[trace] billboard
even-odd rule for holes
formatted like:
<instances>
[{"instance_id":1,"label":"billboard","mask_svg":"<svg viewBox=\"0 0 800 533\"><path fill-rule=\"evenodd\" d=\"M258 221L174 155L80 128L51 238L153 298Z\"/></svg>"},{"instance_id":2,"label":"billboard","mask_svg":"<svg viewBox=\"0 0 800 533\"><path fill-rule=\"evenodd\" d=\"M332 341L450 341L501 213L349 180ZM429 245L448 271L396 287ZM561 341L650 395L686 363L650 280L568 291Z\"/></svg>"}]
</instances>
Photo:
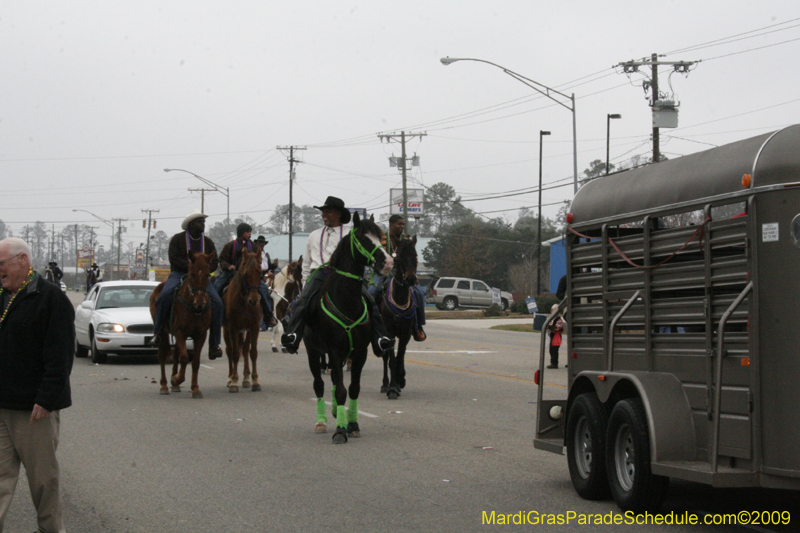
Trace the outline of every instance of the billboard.
<instances>
[{"instance_id":1,"label":"billboard","mask_svg":"<svg viewBox=\"0 0 800 533\"><path fill-rule=\"evenodd\" d=\"M407 212L403 208L403 189L390 189L390 214L398 214L417 217L424 215L424 189L406 189L408 204Z\"/></svg>"},{"instance_id":2,"label":"billboard","mask_svg":"<svg viewBox=\"0 0 800 533\"><path fill-rule=\"evenodd\" d=\"M87 269L91 266L94 261L94 250L89 249L88 245L85 245L83 249L78 251L77 257L77 261L78 267L83 269Z\"/></svg>"}]
</instances>

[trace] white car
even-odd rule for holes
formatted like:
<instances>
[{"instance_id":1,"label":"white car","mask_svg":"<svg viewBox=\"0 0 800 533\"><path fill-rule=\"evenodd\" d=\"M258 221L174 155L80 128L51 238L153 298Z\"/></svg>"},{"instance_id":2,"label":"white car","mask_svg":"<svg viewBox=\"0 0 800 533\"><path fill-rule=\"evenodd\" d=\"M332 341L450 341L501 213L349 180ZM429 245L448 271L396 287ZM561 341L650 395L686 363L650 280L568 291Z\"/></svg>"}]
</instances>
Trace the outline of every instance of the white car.
<instances>
[{"instance_id":1,"label":"white car","mask_svg":"<svg viewBox=\"0 0 800 533\"><path fill-rule=\"evenodd\" d=\"M158 349L148 346L154 329L149 307L150 295L159 282L139 281L110 281L98 283L90 290L85 299L76 309L75 318L76 357L86 357L91 350L92 363L105 363L109 353L122 354L156 354ZM187 342L187 349L192 349L191 342Z\"/></svg>"}]
</instances>

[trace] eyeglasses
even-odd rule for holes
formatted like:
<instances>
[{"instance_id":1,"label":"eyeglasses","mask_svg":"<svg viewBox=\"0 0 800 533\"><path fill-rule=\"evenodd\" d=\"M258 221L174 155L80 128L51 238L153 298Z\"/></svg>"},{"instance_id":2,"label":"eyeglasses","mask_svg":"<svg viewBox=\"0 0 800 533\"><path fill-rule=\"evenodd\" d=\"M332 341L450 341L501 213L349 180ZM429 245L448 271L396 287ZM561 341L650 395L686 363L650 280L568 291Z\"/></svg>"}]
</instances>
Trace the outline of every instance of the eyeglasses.
<instances>
[{"instance_id":1,"label":"eyeglasses","mask_svg":"<svg viewBox=\"0 0 800 533\"><path fill-rule=\"evenodd\" d=\"M7 261L8 261L21 255L23 254L21 253L19 253L15 255L8 258L4 260L0 261L0 268L4 267Z\"/></svg>"}]
</instances>

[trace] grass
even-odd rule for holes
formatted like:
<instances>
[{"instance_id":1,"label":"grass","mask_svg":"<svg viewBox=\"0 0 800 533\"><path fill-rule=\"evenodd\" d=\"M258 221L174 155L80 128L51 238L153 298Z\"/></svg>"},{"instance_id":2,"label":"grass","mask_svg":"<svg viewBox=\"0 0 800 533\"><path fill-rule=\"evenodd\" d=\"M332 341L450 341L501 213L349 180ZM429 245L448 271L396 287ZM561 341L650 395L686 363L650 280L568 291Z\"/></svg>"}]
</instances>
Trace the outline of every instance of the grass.
<instances>
[{"instance_id":1,"label":"grass","mask_svg":"<svg viewBox=\"0 0 800 533\"><path fill-rule=\"evenodd\" d=\"M499 325L493 326L489 329L501 330L512 331L524 332L529 333L534 333L531 322L524 324L515 324Z\"/></svg>"}]
</instances>

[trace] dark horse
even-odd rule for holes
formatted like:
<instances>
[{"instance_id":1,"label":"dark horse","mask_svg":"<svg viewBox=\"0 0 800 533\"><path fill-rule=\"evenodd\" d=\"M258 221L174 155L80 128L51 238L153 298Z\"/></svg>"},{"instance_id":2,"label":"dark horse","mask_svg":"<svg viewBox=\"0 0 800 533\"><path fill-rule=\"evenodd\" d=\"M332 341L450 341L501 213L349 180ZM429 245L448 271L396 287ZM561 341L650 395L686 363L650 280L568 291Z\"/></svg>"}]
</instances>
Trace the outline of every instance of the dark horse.
<instances>
[{"instance_id":1,"label":"dark horse","mask_svg":"<svg viewBox=\"0 0 800 533\"><path fill-rule=\"evenodd\" d=\"M303 256L301 255L298 260L290 263L279 272L270 278L268 282L273 303L274 314L278 324L273 329L273 333L271 343L273 352L279 352L276 341L284 331L282 323L290 304L294 299L301 292L303 287L302 280L302 266ZM288 351L284 348L280 348L284 354Z\"/></svg>"},{"instance_id":2,"label":"dark horse","mask_svg":"<svg viewBox=\"0 0 800 533\"><path fill-rule=\"evenodd\" d=\"M245 360L241 387L251 388L251 361L252 363L252 392L261 391L256 365L257 357L257 344L262 316L260 301L259 287L261 280L261 251L253 252L243 249L239 265L223 296L225 311L223 326L224 337L229 365L228 390L232 393L239 392L239 380L238 367L240 356Z\"/></svg>"},{"instance_id":3,"label":"dark horse","mask_svg":"<svg viewBox=\"0 0 800 533\"><path fill-rule=\"evenodd\" d=\"M206 291L210 277L210 262L214 254L195 253L190 251L188 255L189 261L189 272L175 292L171 313L171 318L164 327L158 349L158 356L161 368L160 394L169 394L165 370L165 366L170 356L170 334L174 336L176 341L174 348L173 366L170 384L173 392L180 392L180 385L185 381L185 372L189 359L186 346L186 339L190 337L193 341L192 374L191 390L193 398L203 398L197 382L200 363L199 355L204 345L211 322L211 313L210 298ZM155 317L155 303L164 286L163 281L154 290L150 298L150 307L151 317Z\"/></svg>"},{"instance_id":4,"label":"dark horse","mask_svg":"<svg viewBox=\"0 0 800 533\"><path fill-rule=\"evenodd\" d=\"M400 390L405 387L405 374L404 357L407 345L411 336L417 313L416 300L410 290L416 282L416 271L418 263L417 253L415 247L417 241L415 235L411 240L405 239L401 241L396 250L395 265L395 273L381 293L378 305L390 336L398 340L397 354L383 355L383 379L381 391L387 394L388 399L397 399L400 395ZM391 380L390 382L387 370L391 370Z\"/></svg>"},{"instance_id":5,"label":"dark horse","mask_svg":"<svg viewBox=\"0 0 800 533\"><path fill-rule=\"evenodd\" d=\"M94 270L90 268L86 270L86 293L88 294L89 290L97 283L97 276Z\"/></svg>"},{"instance_id":6,"label":"dark horse","mask_svg":"<svg viewBox=\"0 0 800 533\"><path fill-rule=\"evenodd\" d=\"M309 302L304 341L308 355L309 366L314 379L313 387L317 398L317 418L316 433L324 433L327 429L327 419L324 398L324 382L321 375L321 361L326 352L329 357L333 390L333 413L337 425L333 438L333 443L346 443L349 437L360 437L360 430L358 424L358 401L361 373L367 357L367 351L372 335L368 304L362 296L362 278L365 266L370 265L376 271L384 275L392 270L393 260L381 246L382 231L374 222L372 217L368 220L360 220L358 214L353 214L354 228L340 241L327 266L328 277L315 297ZM343 380L343 365L349 356L352 360L350 389L345 388ZM350 399L347 412L345 406L348 394Z\"/></svg>"}]
</instances>

